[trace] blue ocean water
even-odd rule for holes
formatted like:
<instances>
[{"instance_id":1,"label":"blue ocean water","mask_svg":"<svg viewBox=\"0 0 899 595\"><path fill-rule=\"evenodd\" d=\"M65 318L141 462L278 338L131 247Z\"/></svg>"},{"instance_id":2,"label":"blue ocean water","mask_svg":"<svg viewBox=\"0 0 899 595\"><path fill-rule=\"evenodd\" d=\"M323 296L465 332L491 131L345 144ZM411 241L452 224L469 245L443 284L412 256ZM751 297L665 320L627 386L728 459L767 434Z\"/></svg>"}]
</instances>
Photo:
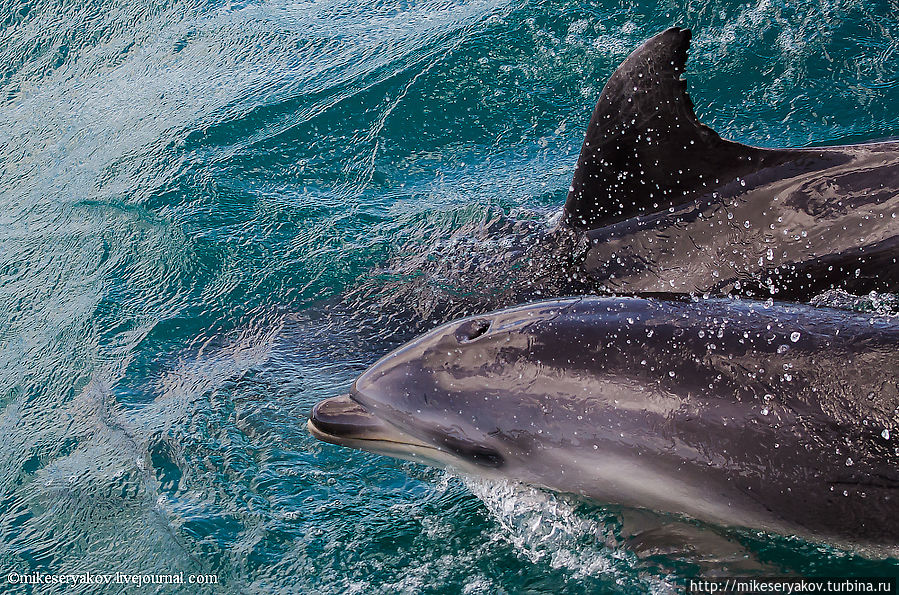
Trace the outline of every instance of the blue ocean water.
<instances>
[{"instance_id":1,"label":"blue ocean water","mask_svg":"<svg viewBox=\"0 0 899 595\"><path fill-rule=\"evenodd\" d=\"M391 338L359 330L367 323L332 315L332 305L364 280L378 292L378 265L417 245L424 251L493 211L551 216L564 199L587 121L603 84L616 65L645 38L675 23L695 30L687 76L699 117L729 139L765 146L853 143L899 136L899 4L894 0L635 2L454 0L396 1L3 0L0 10L0 570L22 572L210 573L219 577L214 592L418 593L620 593L667 592L699 566L676 554L640 558L618 542L616 512L529 488L454 477L446 472L319 443L306 433L305 420L312 403L343 392L361 370L388 350ZM797 574L899 574L897 560L872 560L821 545L745 532L733 537L769 569ZM77 586L65 592L98 592L97 586Z\"/></svg>"}]
</instances>

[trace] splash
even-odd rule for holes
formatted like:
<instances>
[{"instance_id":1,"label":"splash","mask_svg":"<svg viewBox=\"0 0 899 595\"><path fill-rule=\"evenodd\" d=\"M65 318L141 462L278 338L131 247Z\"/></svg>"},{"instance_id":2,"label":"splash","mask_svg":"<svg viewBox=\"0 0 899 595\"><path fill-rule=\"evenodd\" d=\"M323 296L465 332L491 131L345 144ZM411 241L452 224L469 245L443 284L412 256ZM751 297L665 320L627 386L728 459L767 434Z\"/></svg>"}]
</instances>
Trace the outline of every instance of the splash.
<instances>
[{"instance_id":1,"label":"splash","mask_svg":"<svg viewBox=\"0 0 899 595\"><path fill-rule=\"evenodd\" d=\"M862 296L858 296L839 289L833 289L822 293L812 298L810 302L813 306L845 309L857 312L868 313L886 316L899 316L899 294L871 292Z\"/></svg>"},{"instance_id":2,"label":"splash","mask_svg":"<svg viewBox=\"0 0 899 595\"><path fill-rule=\"evenodd\" d=\"M611 512L595 519L583 514L574 503L565 497L522 484L503 480L463 477L464 484L484 505L501 530L495 539L509 542L521 556L533 563L546 562L554 569L564 569L570 572L573 580L593 576L611 578L617 583L636 581L633 587L638 587L644 592L658 594L675 592L673 577L655 577L645 570L633 572L643 564L634 554L620 546L619 521Z\"/></svg>"}]
</instances>

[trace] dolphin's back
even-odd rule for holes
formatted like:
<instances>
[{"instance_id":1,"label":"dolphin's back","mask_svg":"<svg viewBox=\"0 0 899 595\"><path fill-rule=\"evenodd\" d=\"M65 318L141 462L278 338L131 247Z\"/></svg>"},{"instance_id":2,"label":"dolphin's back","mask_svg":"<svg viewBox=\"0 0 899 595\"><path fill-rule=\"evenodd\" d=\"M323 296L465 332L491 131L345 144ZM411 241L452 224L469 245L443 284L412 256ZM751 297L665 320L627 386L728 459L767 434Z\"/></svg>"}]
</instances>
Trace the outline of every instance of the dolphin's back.
<instances>
[{"instance_id":1,"label":"dolphin's back","mask_svg":"<svg viewBox=\"0 0 899 595\"><path fill-rule=\"evenodd\" d=\"M564 225L589 237L580 273L594 286L627 293L665 291L762 296L806 300L825 289L839 287L854 292L899 291L899 143L891 142L848 146L768 149L727 141L697 119L683 78L691 31L672 27L647 41L620 65L606 84L589 123L564 209Z\"/></svg>"}]
</instances>

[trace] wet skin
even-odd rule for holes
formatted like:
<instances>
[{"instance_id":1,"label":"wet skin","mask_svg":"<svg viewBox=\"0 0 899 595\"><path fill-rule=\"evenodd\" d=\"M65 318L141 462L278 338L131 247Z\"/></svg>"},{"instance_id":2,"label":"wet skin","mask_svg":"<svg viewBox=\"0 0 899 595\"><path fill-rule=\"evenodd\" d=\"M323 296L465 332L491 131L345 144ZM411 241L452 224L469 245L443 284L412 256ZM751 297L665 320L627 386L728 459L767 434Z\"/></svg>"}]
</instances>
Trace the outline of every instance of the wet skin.
<instances>
[{"instance_id":1,"label":"wet skin","mask_svg":"<svg viewBox=\"0 0 899 595\"><path fill-rule=\"evenodd\" d=\"M566 203L562 226L579 235L581 248L573 260L592 286L619 292L733 293L804 301L826 289L837 287L858 293L874 290L899 292L899 142L793 149L763 149L725 140L697 119L682 76L691 32L672 28L650 39L622 63L606 84L589 124Z\"/></svg>"},{"instance_id":2,"label":"wet skin","mask_svg":"<svg viewBox=\"0 0 899 595\"><path fill-rule=\"evenodd\" d=\"M804 301L830 288L840 288L859 294L874 290L899 292L899 155L892 144L832 149L829 155L847 159L843 164L819 171L763 180L775 172L763 172L747 177L747 188L735 185L668 212L643 216L586 232L590 247L584 255L583 267L591 278L602 279L605 289L629 293L660 292L735 294ZM849 184L862 183L852 192Z\"/></svg>"},{"instance_id":3,"label":"wet skin","mask_svg":"<svg viewBox=\"0 0 899 595\"><path fill-rule=\"evenodd\" d=\"M531 304L449 323L398 349L375 364L356 381L350 394L324 401L315 407L308 424L313 434L329 442L490 476L506 477L585 496L602 502L676 513L722 525L750 527L851 545L881 555L899 552L899 425L896 414L899 403L899 323L894 319L821 308L729 300L688 301L585 297Z\"/></svg>"}]
</instances>

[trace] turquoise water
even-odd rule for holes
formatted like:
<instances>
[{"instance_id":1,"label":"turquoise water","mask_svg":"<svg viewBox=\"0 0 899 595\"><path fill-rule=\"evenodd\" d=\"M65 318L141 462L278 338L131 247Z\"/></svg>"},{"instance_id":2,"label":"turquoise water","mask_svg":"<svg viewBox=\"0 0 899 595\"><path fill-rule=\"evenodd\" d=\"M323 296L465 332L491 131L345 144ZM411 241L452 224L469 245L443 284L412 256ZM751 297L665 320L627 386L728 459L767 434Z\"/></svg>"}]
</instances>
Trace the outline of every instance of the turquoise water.
<instances>
[{"instance_id":1,"label":"turquoise water","mask_svg":"<svg viewBox=\"0 0 899 595\"><path fill-rule=\"evenodd\" d=\"M370 305L380 303L378 265L406 251L427 253L464 225L474 225L498 212L540 219L551 215L564 200L586 122L607 76L640 41L673 23L695 29L687 76L699 117L729 138L766 146L850 143L899 136L899 5L896 0L793 2L579 2L274 0L265 2L4 0L0 19L0 571L29 572L215 573L219 592L373 593L414 592L512 593L663 592L699 567L687 557L664 553L640 559L620 544L616 512L528 488L459 478L442 471L318 443L305 432L305 419L313 402L344 392L352 378L399 340L377 317L350 316L334 305L363 282ZM807 574L898 574L899 561L871 561L832 548L744 532L733 537L771 570Z\"/></svg>"}]
</instances>

